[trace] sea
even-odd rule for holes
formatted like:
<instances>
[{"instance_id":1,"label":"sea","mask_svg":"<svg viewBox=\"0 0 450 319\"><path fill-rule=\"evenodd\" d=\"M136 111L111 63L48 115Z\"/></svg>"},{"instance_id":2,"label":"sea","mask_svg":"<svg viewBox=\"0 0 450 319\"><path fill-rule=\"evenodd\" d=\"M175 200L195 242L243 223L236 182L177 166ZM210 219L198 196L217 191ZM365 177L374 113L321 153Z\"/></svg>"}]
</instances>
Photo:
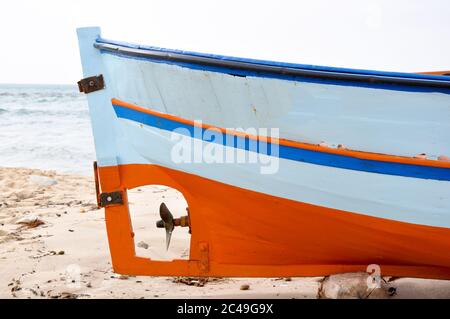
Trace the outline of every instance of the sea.
<instances>
[{"instance_id":1,"label":"sea","mask_svg":"<svg viewBox=\"0 0 450 319\"><path fill-rule=\"evenodd\" d=\"M61 85L18 85L0 84L0 167L22 167L56 171L66 173L87 175L92 174L92 163L95 158L95 153L86 97L78 91L77 86Z\"/></svg>"}]
</instances>

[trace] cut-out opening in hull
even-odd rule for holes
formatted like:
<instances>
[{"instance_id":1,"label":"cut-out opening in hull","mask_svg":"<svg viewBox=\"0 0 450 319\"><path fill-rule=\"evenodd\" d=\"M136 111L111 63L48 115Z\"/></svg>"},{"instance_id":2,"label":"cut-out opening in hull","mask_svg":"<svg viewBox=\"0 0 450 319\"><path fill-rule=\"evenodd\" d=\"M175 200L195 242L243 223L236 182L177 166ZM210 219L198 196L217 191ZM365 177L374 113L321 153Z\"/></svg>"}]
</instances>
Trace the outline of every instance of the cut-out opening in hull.
<instances>
[{"instance_id":1,"label":"cut-out opening in hull","mask_svg":"<svg viewBox=\"0 0 450 319\"><path fill-rule=\"evenodd\" d=\"M166 247L166 237L164 228L157 228L156 224L161 219L159 212L161 203L165 203L175 218L178 218L186 215L187 202L182 194L178 191L170 187L159 185L148 185L135 188L128 191L128 200L131 222L133 228L136 256L156 260L164 260L168 261L176 259L188 259L189 255L190 236L188 227L176 227L171 234L170 244L168 250ZM147 198L155 198L150 203Z\"/></svg>"}]
</instances>

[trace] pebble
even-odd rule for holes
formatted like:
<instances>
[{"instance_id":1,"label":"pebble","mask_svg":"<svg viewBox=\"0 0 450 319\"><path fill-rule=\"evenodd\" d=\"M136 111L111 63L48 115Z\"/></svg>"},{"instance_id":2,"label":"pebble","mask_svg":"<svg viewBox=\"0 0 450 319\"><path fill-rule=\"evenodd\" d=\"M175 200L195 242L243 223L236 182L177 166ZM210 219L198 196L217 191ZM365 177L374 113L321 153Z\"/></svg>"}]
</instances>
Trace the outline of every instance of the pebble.
<instances>
[{"instance_id":1,"label":"pebble","mask_svg":"<svg viewBox=\"0 0 450 319\"><path fill-rule=\"evenodd\" d=\"M148 249L149 247L150 246L146 243L142 241L141 241L137 244L137 248L138 247L145 249Z\"/></svg>"},{"instance_id":2,"label":"pebble","mask_svg":"<svg viewBox=\"0 0 450 319\"><path fill-rule=\"evenodd\" d=\"M113 278L123 280L128 280L129 278L129 276L128 275L114 274L110 277Z\"/></svg>"},{"instance_id":3,"label":"pebble","mask_svg":"<svg viewBox=\"0 0 450 319\"><path fill-rule=\"evenodd\" d=\"M38 221L39 220L38 216L34 215L28 215L30 216L26 216L16 221L16 224L30 224Z\"/></svg>"},{"instance_id":4,"label":"pebble","mask_svg":"<svg viewBox=\"0 0 450 319\"><path fill-rule=\"evenodd\" d=\"M329 299L364 299L368 298L373 299L386 299L395 293L395 288L390 291L388 286L381 280L379 288L373 287L369 287L368 283L370 279L368 273L346 273L333 275L325 278L319 290L319 297Z\"/></svg>"}]
</instances>

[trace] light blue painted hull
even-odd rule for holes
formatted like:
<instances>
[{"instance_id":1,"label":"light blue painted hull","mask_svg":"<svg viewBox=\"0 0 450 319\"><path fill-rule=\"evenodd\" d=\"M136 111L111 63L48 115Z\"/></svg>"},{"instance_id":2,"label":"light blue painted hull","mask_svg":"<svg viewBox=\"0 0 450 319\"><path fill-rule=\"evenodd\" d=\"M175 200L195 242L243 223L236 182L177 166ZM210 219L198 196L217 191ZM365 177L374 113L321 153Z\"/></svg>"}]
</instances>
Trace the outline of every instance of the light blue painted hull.
<instances>
[{"instance_id":1,"label":"light blue painted hull","mask_svg":"<svg viewBox=\"0 0 450 319\"><path fill-rule=\"evenodd\" d=\"M448 180L423 179L359 171L280 159L280 171L271 175L261 175L255 165L176 164L172 161L170 151L173 146L169 132L157 128L144 126L138 122L117 117L110 100L114 98L159 112L190 120L201 120L205 123L222 128L279 128L281 138L289 140L314 144L325 143L331 147L341 144L352 150L411 157L425 152L430 160L450 153L450 89L361 84L346 81L336 82L290 78L229 74L220 70L194 68L187 65L118 55L93 48L100 30L80 29L79 34L85 77L103 73L107 84L106 89L88 95L99 166L112 166L120 164L157 164L234 186L300 202L361 214L411 223L450 228L450 184Z\"/></svg>"}]
</instances>

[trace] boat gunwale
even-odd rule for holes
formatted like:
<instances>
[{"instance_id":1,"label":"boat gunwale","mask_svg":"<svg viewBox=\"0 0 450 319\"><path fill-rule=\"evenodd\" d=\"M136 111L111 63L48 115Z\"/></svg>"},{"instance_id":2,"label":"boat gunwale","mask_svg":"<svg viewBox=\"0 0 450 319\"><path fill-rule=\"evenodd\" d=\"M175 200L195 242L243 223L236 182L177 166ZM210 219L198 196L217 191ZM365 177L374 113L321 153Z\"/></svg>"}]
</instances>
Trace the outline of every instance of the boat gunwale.
<instances>
[{"instance_id":1,"label":"boat gunwale","mask_svg":"<svg viewBox=\"0 0 450 319\"><path fill-rule=\"evenodd\" d=\"M326 67L269 61L249 59L176 50L172 50L154 47L141 46L98 38L93 46L101 51L139 58L147 58L165 61L184 63L189 63L203 66L227 68L231 69L261 73L275 74L288 77L293 76L343 81L365 82L374 85L378 84L399 85L418 87L439 88L450 89L450 77L445 75L438 75L411 73L391 72Z\"/></svg>"}]
</instances>

